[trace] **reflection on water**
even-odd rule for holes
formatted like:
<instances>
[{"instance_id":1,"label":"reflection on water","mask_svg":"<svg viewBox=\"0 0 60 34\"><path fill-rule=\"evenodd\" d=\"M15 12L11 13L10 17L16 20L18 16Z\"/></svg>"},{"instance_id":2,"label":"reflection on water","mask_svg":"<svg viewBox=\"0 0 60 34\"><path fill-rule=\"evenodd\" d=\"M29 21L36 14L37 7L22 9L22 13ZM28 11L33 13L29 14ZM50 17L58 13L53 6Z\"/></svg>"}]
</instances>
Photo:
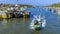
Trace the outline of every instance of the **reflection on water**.
<instances>
[{"instance_id":1,"label":"reflection on water","mask_svg":"<svg viewBox=\"0 0 60 34\"><path fill-rule=\"evenodd\" d=\"M3 28L6 28L7 26L7 21L5 20L3 20L2 23L1 23Z\"/></svg>"},{"instance_id":2,"label":"reflection on water","mask_svg":"<svg viewBox=\"0 0 60 34\"><path fill-rule=\"evenodd\" d=\"M17 34L17 33L19 34L23 34L23 32L26 32L28 28L27 29L28 25L28 24L30 20L29 18L16 18L18 19L14 18L13 19L5 20L0 21L0 34Z\"/></svg>"},{"instance_id":3,"label":"reflection on water","mask_svg":"<svg viewBox=\"0 0 60 34\"><path fill-rule=\"evenodd\" d=\"M39 31L33 31L32 34L39 34Z\"/></svg>"}]
</instances>

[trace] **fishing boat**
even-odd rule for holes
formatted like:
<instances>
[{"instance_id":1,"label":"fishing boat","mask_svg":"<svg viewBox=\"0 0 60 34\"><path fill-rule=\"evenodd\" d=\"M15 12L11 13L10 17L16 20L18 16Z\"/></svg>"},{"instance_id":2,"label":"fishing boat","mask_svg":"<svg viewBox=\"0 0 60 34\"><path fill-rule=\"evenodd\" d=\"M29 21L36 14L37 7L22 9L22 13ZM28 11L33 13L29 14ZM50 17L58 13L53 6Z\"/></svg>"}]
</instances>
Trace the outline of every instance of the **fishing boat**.
<instances>
[{"instance_id":1,"label":"fishing boat","mask_svg":"<svg viewBox=\"0 0 60 34\"><path fill-rule=\"evenodd\" d=\"M23 16L26 17L30 17L30 12L28 11L24 11Z\"/></svg>"},{"instance_id":2,"label":"fishing boat","mask_svg":"<svg viewBox=\"0 0 60 34\"><path fill-rule=\"evenodd\" d=\"M30 29L35 30L40 30L45 27L46 23L46 20L45 19L41 19L41 17L39 16L37 17L35 17L30 24Z\"/></svg>"},{"instance_id":3,"label":"fishing boat","mask_svg":"<svg viewBox=\"0 0 60 34\"><path fill-rule=\"evenodd\" d=\"M8 12L6 11L0 11L0 18L5 19L11 18L11 15L6 13Z\"/></svg>"}]
</instances>

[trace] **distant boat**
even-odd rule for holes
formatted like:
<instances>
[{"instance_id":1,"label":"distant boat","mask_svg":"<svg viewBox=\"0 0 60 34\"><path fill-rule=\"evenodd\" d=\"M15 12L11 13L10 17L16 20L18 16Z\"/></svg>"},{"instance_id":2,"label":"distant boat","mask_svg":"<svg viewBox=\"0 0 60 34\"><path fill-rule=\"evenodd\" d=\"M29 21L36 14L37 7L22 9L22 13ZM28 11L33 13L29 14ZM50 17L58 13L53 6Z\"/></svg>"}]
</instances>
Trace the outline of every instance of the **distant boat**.
<instances>
[{"instance_id":1,"label":"distant boat","mask_svg":"<svg viewBox=\"0 0 60 34\"><path fill-rule=\"evenodd\" d=\"M50 12L56 14L56 10L54 9L49 9Z\"/></svg>"},{"instance_id":2,"label":"distant boat","mask_svg":"<svg viewBox=\"0 0 60 34\"><path fill-rule=\"evenodd\" d=\"M43 18L42 20L40 16L37 17L36 15L35 17L32 21L30 25L30 29L35 30L40 30L45 27L46 23L46 20Z\"/></svg>"},{"instance_id":3,"label":"distant boat","mask_svg":"<svg viewBox=\"0 0 60 34\"><path fill-rule=\"evenodd\" d=\"M56 10L54 9L52 9L52 13L56 14Z\"/></svg>"}]
</instances>

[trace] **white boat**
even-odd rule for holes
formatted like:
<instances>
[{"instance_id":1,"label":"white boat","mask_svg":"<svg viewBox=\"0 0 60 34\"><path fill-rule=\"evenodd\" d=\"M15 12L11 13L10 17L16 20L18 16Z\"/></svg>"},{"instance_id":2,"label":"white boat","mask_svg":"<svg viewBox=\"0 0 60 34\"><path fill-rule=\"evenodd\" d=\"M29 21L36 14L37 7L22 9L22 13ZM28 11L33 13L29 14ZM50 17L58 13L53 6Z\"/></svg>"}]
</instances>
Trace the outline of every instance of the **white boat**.
<instances>
[{"instance_id":1,"label":"white boat","mask_svg":"<svg viewBox=\"0 0 60 34\"><path fill-rule=\"evenodd\" d=\"M37 17L36 15L35 17L30 24L30 29L35 30L40 30L45 27L46 23L46 20L45 19L40 17L40 16ZM35 23L39 22L38 23L38 24Z\"/></svg>"}]
</instances>

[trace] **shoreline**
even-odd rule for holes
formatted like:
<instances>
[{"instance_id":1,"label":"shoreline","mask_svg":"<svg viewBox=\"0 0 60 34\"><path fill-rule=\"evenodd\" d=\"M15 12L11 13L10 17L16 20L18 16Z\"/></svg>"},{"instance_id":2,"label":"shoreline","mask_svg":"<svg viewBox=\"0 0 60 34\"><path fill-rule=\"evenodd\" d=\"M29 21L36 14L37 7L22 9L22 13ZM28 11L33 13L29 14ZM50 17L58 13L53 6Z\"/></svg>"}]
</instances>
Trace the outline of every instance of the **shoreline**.
<instances>
[{"instance_id":1,"label":"shoreline","mask_svg":"<svg viewBox=\"0 0 60 34\"><path fill-rule=\"evenodd\" d=\"M60 14L60 7L42 7L46 9L46 10L51 9L57 10L56 11L59 16Z\"/></svg>"}]
</instances>

